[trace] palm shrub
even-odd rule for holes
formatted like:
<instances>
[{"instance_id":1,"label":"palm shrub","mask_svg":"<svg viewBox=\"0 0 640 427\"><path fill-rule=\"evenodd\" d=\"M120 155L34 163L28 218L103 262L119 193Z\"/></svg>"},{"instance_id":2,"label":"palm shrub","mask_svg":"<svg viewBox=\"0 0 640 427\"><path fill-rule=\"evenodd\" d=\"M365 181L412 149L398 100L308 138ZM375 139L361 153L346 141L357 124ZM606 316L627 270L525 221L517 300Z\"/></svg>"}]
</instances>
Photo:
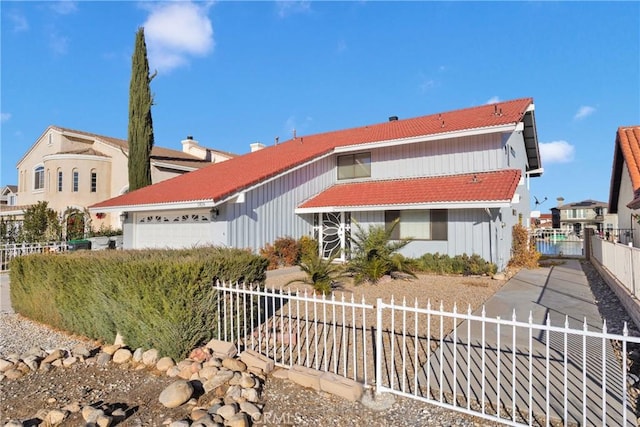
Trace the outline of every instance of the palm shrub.
<instances>
[{"instance_id":1,"label":"palm shrub","mask_svg":"<svg viewBox=\"0 0 640 427\"><path fill-rule=\"evenodd\" d=\"M335 254L331 257L327 259L323 258L316 252L305 255L299 263L299 267L307 276L303 279L294 279L286 283L286 286L297 282L311 285L317 294L329 295L335 282L347 276L343 265L334 263L335 259L340 254Z\"/></svg>"},{"instance_id":2,"label":"palm shrub","mask_svg":"<svg viewBox=\"0 0 640 427\"><path fill-rule=\"evenodd\" d=\"M391 238L393 231L398 224L399 220L395 220L389 227L381 226L370 226L365 230L356 222L356 230L352 237L351 259L348 264L347 271L354 275L354 284L360 284L366 281L374 284L384 276L398 272L403 273L416 277L412 270L410 261L397 252L413 240L407 237L396 241Z\"/></svg>"}]
</instances>

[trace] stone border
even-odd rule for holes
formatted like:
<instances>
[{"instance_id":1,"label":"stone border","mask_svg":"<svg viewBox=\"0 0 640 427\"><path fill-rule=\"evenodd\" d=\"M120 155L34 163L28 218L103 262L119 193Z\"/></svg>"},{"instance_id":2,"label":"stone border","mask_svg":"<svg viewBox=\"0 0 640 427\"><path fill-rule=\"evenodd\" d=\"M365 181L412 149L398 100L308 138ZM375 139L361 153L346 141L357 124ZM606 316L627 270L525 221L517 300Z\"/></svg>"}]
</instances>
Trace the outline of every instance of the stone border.
<instances>
[{"instance_id":1,"label":"stone border","mask_svg":"<svg viewBox=\"0 0 640 427\"><path fill-rule=\"evenodd\" d=\"M640 300L633 296L627 288L594 257L590 257L591 263L598 272L602 278L616 295L637 327L640 328Z\"/></svg>"}]
</instances>

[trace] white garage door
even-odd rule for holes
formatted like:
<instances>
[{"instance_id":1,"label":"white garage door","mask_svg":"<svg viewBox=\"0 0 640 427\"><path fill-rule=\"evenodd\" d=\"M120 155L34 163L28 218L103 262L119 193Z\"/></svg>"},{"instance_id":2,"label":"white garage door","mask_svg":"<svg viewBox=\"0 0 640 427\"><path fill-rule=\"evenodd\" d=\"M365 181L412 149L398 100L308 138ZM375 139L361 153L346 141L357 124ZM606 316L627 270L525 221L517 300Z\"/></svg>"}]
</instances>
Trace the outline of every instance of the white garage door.
<instances>
[{"instance_id":1,"label":"white garage door","mask_svg":"<svg viewBox=\"0 0 640 427\"><path fill-rule=\"evenodd\" d=\"M147 248L189 248L195 246L212 244L211 238L213 225L208 210L188 211L144 212L135 214L134 223L134 248L138 249Z\"/></svg>"}]
</instances>

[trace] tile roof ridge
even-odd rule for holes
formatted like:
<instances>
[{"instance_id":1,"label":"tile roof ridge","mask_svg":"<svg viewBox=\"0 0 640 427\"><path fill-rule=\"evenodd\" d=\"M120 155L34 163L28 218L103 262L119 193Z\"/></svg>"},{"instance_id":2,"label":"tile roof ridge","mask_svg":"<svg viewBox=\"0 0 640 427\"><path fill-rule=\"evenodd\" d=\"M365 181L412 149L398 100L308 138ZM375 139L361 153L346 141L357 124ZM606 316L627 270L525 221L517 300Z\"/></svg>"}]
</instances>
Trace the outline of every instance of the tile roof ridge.
<instances>
[{"instance_id":1,"label":"tile roof ridge","mask_svg":"<svg viewBox=\"0 0 640 427\"><path fill-rule=\"evenodd\" d=\"M339 133L343 133L371 128L386 126L394 124L433 117L440 119L441 116L446 115L458 114L464 112L484 109L494 105L511 104L523 102L533 103L533 97L525 97L515 99L495 102L490 104L485 104L443 111L404 118L398 118L392 121L384 121L372 123L364 125L337 129L304 135L298 134L294 137L279 143L283 144L291 141L295 141L305 137L319 137ZM524 114L526 110L521 113ZM518 119L521 120L522 116Z\"/></svg>"}]
</instances>

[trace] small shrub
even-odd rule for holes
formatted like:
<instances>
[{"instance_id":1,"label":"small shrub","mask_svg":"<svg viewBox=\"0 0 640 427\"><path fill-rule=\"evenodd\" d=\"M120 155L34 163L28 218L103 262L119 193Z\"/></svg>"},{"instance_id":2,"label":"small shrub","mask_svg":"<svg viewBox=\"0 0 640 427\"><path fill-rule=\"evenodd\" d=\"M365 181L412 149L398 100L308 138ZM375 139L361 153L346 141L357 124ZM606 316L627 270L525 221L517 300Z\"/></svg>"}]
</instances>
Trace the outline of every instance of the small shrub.
<instances>
[{"instance_id":1,"label":"small shrub","mask_svg":"<svg viewBox=\"0 0 640 427\"><path fill-rule=\"evenodd\" d=\"M346 277L344 267L340 264L336 264L332 261L340 254L336 254L328 259L323 259L317 252L312 255L308 255L301 260L299 264L301 270L306 274L306 278L302 279L296 279L289 281L286 285L298 282L311 285L317 294L330 295L334 284L340 279Z\"/></svg>"},{"instance_id":2,"label":"small shrub","mask_svg":"<svg viewBox=\"0 0 640 427\"><path fill-rule=\"evenodd\" d=\"M458 255L451 257L445 254L443 255L438 253L432 254L428 253L414 261L418 270L438 274L483 275L494 275L497 271L497 265L486 261L478 255L474 254L470 257L466 254Z\"/></svg>"},{"instance_id":3,"label":"small shrub","mask_svg":"<svg viewBox=\"0 0 640 427\"><path fill-rule=\"evenodd\" d=\"M394 229L398 223L397 219L391 227L377 226L371 226L366 230L362 228L355 222L356 228L352 238L352 256L347 267L348 271L354 275L354 283L357 285L367 281L374 284L384 276L397 272L404 273L415 277L410 264L405 257L397 253L402 248L411 242L411 239L403 239L393 242L391 238Z\"/></svg>"},{"instance_id":4,"label":"small shrub","mask_svg":"<svg viewBox=\"0 0 640 427\"><path fill-rule=\"evenodd\" d=\"M296 265L300 259L301 249L298 241L291 237L283 237L278 239L272 244L267 244L264 248L260 249L260 254L268 260L268 269L271 270L283 267Z\"/></svg>"},{"instance_id":5,"label":"small shrub","mask_svg":"<svg viewBox=\"0 0 640 427\"><path fill-rule=\"evenodd\" d=\"M299 257L301 261L307 258L311 258L315 257L319 255L319 245L318 241L308 236L303 236L298 240L298 244L300 249L300 255Z\"/></svg>"},{"instance_id":6,"label":"small shrub","mask_svg":"<svg viewBox=\"0 0 640 427\"><path fill-rule=\"evenodd\" d=\"M508 265L514 268L537 268L541 254L536 250L535 242L530 239L527 229L523 226L517 223L513 228L512 233L512 255Z\"/></svg>"}]
</instances>

